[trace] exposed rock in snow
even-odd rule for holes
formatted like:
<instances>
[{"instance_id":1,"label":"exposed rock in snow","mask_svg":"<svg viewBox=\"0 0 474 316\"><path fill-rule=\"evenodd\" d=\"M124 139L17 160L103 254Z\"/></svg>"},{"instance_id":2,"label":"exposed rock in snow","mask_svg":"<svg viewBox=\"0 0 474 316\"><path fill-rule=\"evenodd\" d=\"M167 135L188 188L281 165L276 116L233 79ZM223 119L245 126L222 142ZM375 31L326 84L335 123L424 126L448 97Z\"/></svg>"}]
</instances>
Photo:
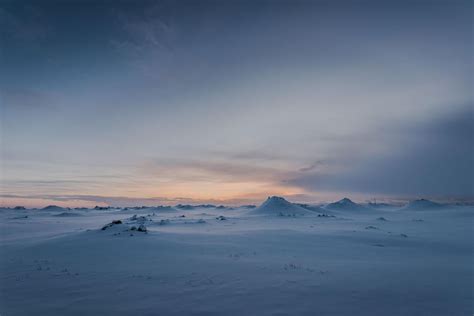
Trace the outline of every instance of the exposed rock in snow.
<instances>
[{"instance_id":1,"label":"exposed rock in snow","mask_svg":"<svg viewBox=\"0 0 474 316\"><path fill-rule=\"evenodd\" d=\"M322 214L318 214L318 217L331 218L337 217L336 216L323 213Z\"/></svg>"},{"instance_id":2,"label":"exposed rock in snow","mask_svg":"<svg viewBox=\"0 0 474 316\"><path fill-rule=\"evenodd\" d=\"M130 229L130 231L146 232L145 233L147 232L147 229L145 225L142 224L138 226L138 229L136 226L132 226Z\"/></svg>"},{"instance_id":3,"label":"exposed rock in snow","mask_svg":"<svg viewBox=\"0 0 474 316\"><path fill-rule=\"evenodd\" d=\"M182 210L191 210L195 208L193 205L187 205L179 204L174 207Z\"/></svg>"},{"instance_id":4,"label":"exposed rock in snow","mask_svg":"<svg viewBox=\"0 0 474 316\"><path fill-rule=\"evenodd\" d=\"M19 216L11 218L12 219L27 219L28 217L28 215L23 215L25 216Z\"/></svg>"},{"instance_id":5,"label":"exposed rock in snow","mask_svg":"<svg viewBox=\"0 0 474 316\"><path fill-rule=\"evenodd\" d=\"M160 212L169 212L176 211L176 209L171 206L155 206L157 207L153 207L152 210Z\"/></svg>"},{"instance_id":6,"label":"exposed rock in snow","mask_svg":"<svg viewBox=\"0 0 474 316\"><path fill-rule=\"evenodd\" d=\"M276 196L272 196L267 199L262 205L255 209L250 212L253 214L273 215L284 216L292 216L313 214L313 212L306 209L290 202L281 197Z\"/></svg>"},{"instance_id":7,"label":"exposed rock in snow","mask_svg":"<svg viewBox=\"0 0 474 316\"><path fill-rule=\"evenodd\" d=\"M212 204L203 204L199 205L196 205L197 208L216 208L216 206Z\"/></svg>"},{"instance_id":8,"label":"exposed rock in snow","mask_svg":"<svg viewBox=\"0 0 474 316\"><path fill-rule=\"evenodd\" d=\"M145 216L137 216L136 214L134 215L130 218L130 221L135 222L137 222L139 224L143 224L149 221L153 221L151 219Z\"/></svg>"},{"instance_id":9,"label":"exposed rock in snow","mask_svg":"<svg viewBox=\"0 0 474 316\"><path fill-rule=\"evenodd\" d=\"M159 225L166 225L170 223L170 220L168 219L162 219L161 221L160 219Z\"/></svg>"},{"instance_id":10,"label":"exposed rock in snow","mask_svg":"<svg viewBox=\"0 0 474 316\"><path fill-rule=\"evenodd\" d=\"M122 223L122 221L120 220L114 220L110 223L105 225L101 228L101 230L105 230L114 226L115 225L121 225Z\"/></svg>"},{"instance_id":11,"label":"exposed rock in snow","mask_svg":"<svg viewBox=\"0 0 474 316\"><path fill-rule=\"evenodd\" d=\"M106 207L96 206L95 205L94 210L109 210L112 208L108 206Z\"/></svg>"},{"instance_id":12,"label":"exposed rock in snow","mask_svg":"<svg viewBox=\"0 0 474 316\"><path fill-rule=\"evenodd\" d=\"M241 208L252 209L256 208L256 206L254 205L242 205Z\"/></svg>"}]
</instances>

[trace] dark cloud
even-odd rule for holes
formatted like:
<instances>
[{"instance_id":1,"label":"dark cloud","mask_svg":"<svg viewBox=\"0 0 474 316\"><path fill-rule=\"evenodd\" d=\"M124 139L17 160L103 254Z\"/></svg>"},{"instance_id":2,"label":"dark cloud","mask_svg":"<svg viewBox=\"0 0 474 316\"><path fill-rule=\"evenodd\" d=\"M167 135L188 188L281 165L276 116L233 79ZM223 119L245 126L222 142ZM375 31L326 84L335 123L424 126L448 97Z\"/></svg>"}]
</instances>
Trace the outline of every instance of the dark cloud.
<instances>
[{"instance_id":1,"label":"dark cloud","mask_svg":"<svg viewBox=\"0 0 474 316\"><path fill-rule=\"evenodd\" d=\"M306 167L300 168L299 171L302 172L308 172L317 170L320 166L324 165L324 161L316 161L316 162Z\"/></svg>"},{"instance_id":2,"label":"dark cloud","mask_svg":"<svg viewBox=\"0 0 474 316\"><path fill-rule=\"evenodd\" d=\"M423 195L470 197L474 195L473 183L474 175L474 125L472 109L468 107L465 111L451 115L441 117L435 120L413 124L408 122L397 127L399 137L392 137L390 145L390 151L361 159L351 160L351 156L341 157L345 164L341 171L329 173L319 172L304 173L288 181L289 184L300 186L311 191L324 190L337 190L353 192L377 193L398 195L425 196Z\"/></svg>"}]
</instances>

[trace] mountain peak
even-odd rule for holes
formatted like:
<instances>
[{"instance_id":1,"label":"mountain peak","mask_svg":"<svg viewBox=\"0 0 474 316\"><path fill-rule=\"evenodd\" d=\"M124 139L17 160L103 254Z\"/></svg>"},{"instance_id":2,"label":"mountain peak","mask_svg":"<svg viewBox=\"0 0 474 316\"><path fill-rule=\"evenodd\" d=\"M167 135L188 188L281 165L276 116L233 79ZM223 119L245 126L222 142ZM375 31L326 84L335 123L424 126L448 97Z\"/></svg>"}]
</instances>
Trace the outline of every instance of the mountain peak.
<instances>
[{"instance_id":1,"label":"mountain peak","mask_svg":"<svg viewBox=\"0 0 474 316\"><path fill-rule=\"evenodd\" d=\"M269 196L266 201L263 202L259 207L251 212L261 214L286 215L303 215L311 212L301 207L286 200L285 198L277 196Z\"/></svg>"}]
</instances>

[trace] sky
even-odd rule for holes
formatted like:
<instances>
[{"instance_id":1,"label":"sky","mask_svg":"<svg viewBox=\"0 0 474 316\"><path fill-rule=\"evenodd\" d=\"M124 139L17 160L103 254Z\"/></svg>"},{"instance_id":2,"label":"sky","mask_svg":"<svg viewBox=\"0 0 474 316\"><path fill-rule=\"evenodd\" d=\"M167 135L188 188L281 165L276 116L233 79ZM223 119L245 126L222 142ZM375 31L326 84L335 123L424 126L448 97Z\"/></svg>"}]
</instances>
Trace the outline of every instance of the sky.
<instances>
[{"instance_id":1,"label":"sky","mask_svg":"<svg viewBox=\"0 0 474 316\"><path fill-rule=\"evenodd\" d=\"M293 201L322 203L348 196L357 201L372 199L401 201L424 197L439 200L474 200L473 61L473 3L469 1L318 1L261 0L193 1L184 0L162 1L39 1L5 0L0 3L0 158L1 162L0 205L38 207L53 204L65 206L111 205L115 206L172 204L181 203L257 204L270 195L281 195Z\"/></svg>"}]
</instances>

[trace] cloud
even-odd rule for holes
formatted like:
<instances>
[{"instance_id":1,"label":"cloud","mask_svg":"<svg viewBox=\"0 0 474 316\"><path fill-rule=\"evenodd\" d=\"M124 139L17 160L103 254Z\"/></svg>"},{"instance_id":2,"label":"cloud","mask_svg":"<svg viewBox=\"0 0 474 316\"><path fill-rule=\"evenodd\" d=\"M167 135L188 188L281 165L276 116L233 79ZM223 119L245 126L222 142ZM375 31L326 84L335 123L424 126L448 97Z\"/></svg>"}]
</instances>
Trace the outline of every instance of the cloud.
<instances>
[{"instance_id":1,"label":"cloud","mask_svg":"<svg viewBox=\"0 0 474 316\"><path fill-rule=\"evenodd\" d=\"M174 65L175 57L175 48L177 37L177 28L172 21L173 15L169 13L170 9L166 6L155 3L154 4L145 6L139 10L126 11L118 8L114 10L114 16L120 26L120 31L109 41L111 46L120 54L126 57L128 62L148 76L161 78L167 74Z\"/></svg>"},{"instance_id":2,"label":"cloud","mask_svg":"<svg viewBox=\"0 0 474 316\"><path fill-rule=\"evenodd\" d=\"M474 197L473 183L474 169L473 163L474 147L474 131L472 109L469 107L460 112L417 123L407 122L399 125L396 129L398 133L388 140L389 150L364 157L359 156L351 157L348 152L335 163L342 166L334 172L314 171L304 173L287 181L289 184L301 187L309 191L328 190L360 192L375 194L393 194L413 196L443 196ZM383 137L379 142L384 142Z\"/></svg>"},{"instance_id":3,"label":"cloud","mask_svg":"<svg viewBox=\"0 0 474 316\"><path fill-rule=\"evenodd\" d=\"M288 176L290 171L275 167L267 166L234 160L223 161L190 159L177 158L175 159L157 159L146 163L143 167L143 171L148 174L170 179L184 181L234 182L243 182L250 181L275 183Z\"/></svg>"},{"instance_id":4,"label":"cloud","mask_svg":"<svg viewBox=\"0 0 474 316\"><path fill-rule=\"evenodd\" d=\"M299 171L302 172L309 172L317 170L320 166L324 165L324 161L319 160L312 164L306 167L300 168Z\"/></svg>"}]
</instances>

